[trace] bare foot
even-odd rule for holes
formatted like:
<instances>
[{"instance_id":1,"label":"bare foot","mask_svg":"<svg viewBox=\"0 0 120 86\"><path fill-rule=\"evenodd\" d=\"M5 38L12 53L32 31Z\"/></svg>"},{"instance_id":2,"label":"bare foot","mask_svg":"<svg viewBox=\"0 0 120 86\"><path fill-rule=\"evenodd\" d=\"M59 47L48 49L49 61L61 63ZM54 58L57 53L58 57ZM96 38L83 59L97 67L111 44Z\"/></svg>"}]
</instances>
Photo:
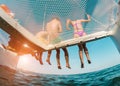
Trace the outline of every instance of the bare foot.
<instances>
[{"instance_id":1,"label":"bare foot","mask_svg":"<svg viewBox=\"0 0 120 86\"><path fill-rule=\"evenodd\" d=\"M43 62L39 59L40 64L43 65Z\"/></svg>"},{"instance_id":2,"label":"bare foot","mask_svg":"<svg viewBox=\"0 0 120 86\"><path fill-rule=\"evenodd\" d=\"M82 68L84 68L84 64L82 62L81 67Z\"/></svg>"},{"instance_id":3,"label":"bare foot","mask_svg":"<svg viewBox=\"0 0 120 86\"><path fill-rule=\"evenodd\" d=\"M51 62L48 60L45 61L50 65L51 65Z\"/></svg>"},{"instance_id":4,"label":"bare foot","mask_svg":"<svg viewBox=\"0 0 120 86\"><path fill-rule=\"evenodd\" d=\"M7 47L3 44L1 44L4 49L7 49Z\"/></svg>"},{"instance_id":5,"label":"bare foot","mask_svg":"<svg viewBox=\"0 0 120 86\"><path fill-rule=\"evenodd\" d=\"M58 69L62 69L61 66L58 66Z\"/></svg>"},{"instance_id":6,"label":"bare foot","mask_svg":"<svg viewBox=\"0 0 120 86\"><path fill-rule=\"evenodd\" d=\"M67 68L71 69L70 65L66 65Z\"/></svg>"},{"instance_id":7,"label":"bare foot","mask_svg":"<svg viewBox=\"0 0 120 86\"><path fill-rule=\"evenodd\" d=\"M91 64L91 62L92 61L88 60L88 63Z\"/></svg>"}]
</instances>

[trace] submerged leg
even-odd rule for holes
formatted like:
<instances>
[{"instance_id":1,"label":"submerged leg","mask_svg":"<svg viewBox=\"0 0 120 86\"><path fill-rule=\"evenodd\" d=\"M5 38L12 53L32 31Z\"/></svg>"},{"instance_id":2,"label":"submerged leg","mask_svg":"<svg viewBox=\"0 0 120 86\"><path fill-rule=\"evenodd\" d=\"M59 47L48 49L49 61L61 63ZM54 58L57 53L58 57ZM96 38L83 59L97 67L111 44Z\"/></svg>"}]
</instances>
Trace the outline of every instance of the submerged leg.
<instances>
[{"instance_id":1,"label":"submerged leg","mask_svg":"<svg viewBox=\"0 0 120 86\"><path fill-rule=\"evenodd\" d=\"M61 48L63 49L65 57L66 63L66 67L70 69L71 69L69 62L69 57L68 52L66 47Z\"/></svg>"},{"instance_id":2,"label":"submerged leg","mask_svg":"<svg viewBox=\"0 0 120 86\"><path fill-rule=\"evenodd\" d=\"M53 51L49 50L48 53L48 55L46 61L50 66L51 64L50 60L51 52Z\"/></svg>"}]
</instances>

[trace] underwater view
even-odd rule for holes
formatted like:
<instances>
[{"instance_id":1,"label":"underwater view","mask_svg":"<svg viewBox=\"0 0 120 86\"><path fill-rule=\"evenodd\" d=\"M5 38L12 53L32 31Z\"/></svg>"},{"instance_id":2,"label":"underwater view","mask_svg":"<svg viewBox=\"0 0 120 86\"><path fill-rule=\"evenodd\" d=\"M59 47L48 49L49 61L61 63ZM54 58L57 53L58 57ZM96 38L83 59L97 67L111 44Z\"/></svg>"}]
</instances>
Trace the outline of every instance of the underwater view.
<instances>
[{"instance_id":1,"label":"underwater view","mask_svg":"<svg viewBox=\"0 0 120 86\"><path fill-rule=\"evenodd\" d=\"M52 75L48 74L42 74L36 73L25 71L20 70L16 71L5 66L0 66L0 86L120 86L120 63L119 65L113 66L113 67L98 71L94 72L80 74L66 75L58 75L50 74Z\"/></svg>"}]
</instances>

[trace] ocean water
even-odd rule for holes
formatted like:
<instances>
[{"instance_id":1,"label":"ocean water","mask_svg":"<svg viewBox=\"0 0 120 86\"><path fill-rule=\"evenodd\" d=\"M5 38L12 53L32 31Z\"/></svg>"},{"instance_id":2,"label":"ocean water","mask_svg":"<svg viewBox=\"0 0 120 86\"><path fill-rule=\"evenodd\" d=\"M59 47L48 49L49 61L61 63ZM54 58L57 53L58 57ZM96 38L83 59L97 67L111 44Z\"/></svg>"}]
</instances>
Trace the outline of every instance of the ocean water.
<instances>
[{"instance_id":1,"label":"ocean water","mask_svg":"<svg viewBox=\"0 0 120 86\"><path fill-rule=\"evenodd\" d=\"M0 66L0 86L120 86L120 65L116 65L116 66L102 70L94 72L82 74L68 75L52 75L42 74L34 73L26 71L16 71L5 66Z\"/></svg>"}]
</instances>

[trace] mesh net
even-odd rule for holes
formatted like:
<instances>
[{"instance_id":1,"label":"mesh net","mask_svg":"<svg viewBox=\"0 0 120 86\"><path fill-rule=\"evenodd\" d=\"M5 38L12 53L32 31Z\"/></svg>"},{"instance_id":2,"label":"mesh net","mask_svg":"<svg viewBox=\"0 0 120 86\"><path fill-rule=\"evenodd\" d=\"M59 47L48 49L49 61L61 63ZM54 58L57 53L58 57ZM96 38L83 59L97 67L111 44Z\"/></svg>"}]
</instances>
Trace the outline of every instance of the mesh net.
<instances>
[{"instance_id":1,"label":"mesh net","mask_svg":"<svg viewBox=\"0 0 120 86\"><path fill-rule=\"evenodd\" d=\"M107 30L111 23L112 24L115 20L116 16L117 4L118 1L112 0L0 0L0 4L4 3L5 4L15 13L15 18L19 20L17 21L24 27L32 33L35 34L41 30L43 30L45 26L45 25L52 17L57 16L59 17L62 23L63 30L63 34L62 32L61 35L62 40L65 40L73 38L73 29L72 29L69 31L66 30L66 21L69 17L72 20L80 19L82 18L86 18L86 14L89 14L91 17L91 22L83 24L84 29L87 34L88 34L100 31Z\"/></svg>"}]
</instances>

